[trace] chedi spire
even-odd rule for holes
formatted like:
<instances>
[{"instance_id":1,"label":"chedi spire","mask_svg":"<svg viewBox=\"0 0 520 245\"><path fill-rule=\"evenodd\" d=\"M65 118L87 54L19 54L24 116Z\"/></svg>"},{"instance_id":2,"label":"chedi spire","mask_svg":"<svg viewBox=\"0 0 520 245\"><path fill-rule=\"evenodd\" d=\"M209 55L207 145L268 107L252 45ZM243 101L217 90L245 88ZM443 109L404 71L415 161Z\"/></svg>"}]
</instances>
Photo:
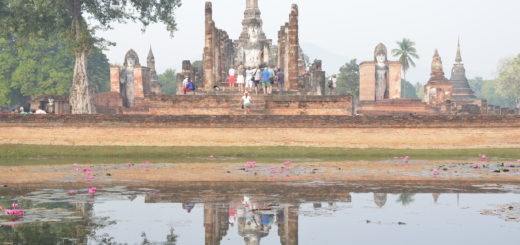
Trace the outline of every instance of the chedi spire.
<instances>
[{"instance_id":1,"label":"chedi spire","mask_svg":"<svg viewBox=\"0 0 520 245\"><path fill-rule=\"evenodd\" d=\"M470 86L466 77L464 64L463 64L462 60L460 42L460 38L458 42L456 57L455 63L452 69L451 77L450 81L453 86L453 100L471 100L476 99L476 97Z\"/></svg>"}]
</instances>

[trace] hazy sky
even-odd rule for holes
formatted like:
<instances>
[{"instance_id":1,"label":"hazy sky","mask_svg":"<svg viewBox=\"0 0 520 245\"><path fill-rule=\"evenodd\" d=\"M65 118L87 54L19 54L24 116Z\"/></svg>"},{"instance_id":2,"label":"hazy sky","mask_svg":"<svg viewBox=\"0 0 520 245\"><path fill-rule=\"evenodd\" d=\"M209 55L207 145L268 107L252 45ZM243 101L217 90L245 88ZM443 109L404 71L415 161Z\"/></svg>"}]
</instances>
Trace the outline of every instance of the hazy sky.
<instances>
[{"instance_id":1,"label":"hazy sky","mask_svg":"<svg viewBox=\"0 0 520 245\"><path fill-rule=\"evenodd\" d=\"M458 36L461 40L462 54L466 67L468 78L479 76L489 79L493 78L500 59L520 54L520 31L517 26L520 21L520 0L437 0L433 1L419 0L265 0L259 0L260 7L264 24L263 28L268 38L277 44L277 33L281 25L287 22L291 4L298 3L300 12L300 41L305 53L312 58L322 59L324 68L330 73L336 73L341 65L355 57L359 61L372 60L374 48L380 41L390 49L396 48L396 41L405 38L415 41L421 59L417 61L417 68L412 68L407 76L411 82L426 82L429 78L431 59L435 49L439 49L448 78L454 61ZM115 24L115 29L100 33L104 37L118 44L106 52L112 64L122 64L125 52L132 48L139 54L141 62L145 63L150 43L155 54L158 72L162 72L169 68L180 69L182 60L196 60L202 58L204 38L204 0L184 0L182 6L175 12L179 27L172 40L162 24L150 26L144 34L139 23ZM227 31L232 39L237 39L241 31L241 23L246 0L213 0L214 19L218 27Z\"/></svg>"}]
</instances>

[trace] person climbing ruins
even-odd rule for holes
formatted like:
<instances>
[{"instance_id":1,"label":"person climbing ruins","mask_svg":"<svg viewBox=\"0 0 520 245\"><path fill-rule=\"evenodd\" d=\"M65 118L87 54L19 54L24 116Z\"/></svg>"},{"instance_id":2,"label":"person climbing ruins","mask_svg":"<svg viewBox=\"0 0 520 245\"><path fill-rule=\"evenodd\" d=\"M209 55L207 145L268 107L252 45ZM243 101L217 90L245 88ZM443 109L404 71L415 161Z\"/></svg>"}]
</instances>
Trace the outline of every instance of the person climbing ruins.
<instances>
[{"instance_id":1,"label":"person climbing ruins","mask_svg":"<svg viewBox=\"0 0 520 245\"><path fill-rule=\"evenodd\" d=\"M229 77L229 87L230 91L233 91L236 83L236 70L234 68L230 68L228 73Z\"/></svg>"},{"instance_id":2,"label":"person climbing ruins","mask_svg":"<svg viewBox=\"0 0 520 245\"><path fill-rule=\"evenodd\" d=\"M252 90L254 77L253 76L253 69L250 67L248 67L246 71L245 84L245 91L251 92Z\"/></svg>"},{"instance_id":3,"label":"person climbing ruins","mask_svg":"<svg viewBox=\"0 0 520 245\"><path fill-rule=\"evenodd\" d=\"M238 88L239 92L244 92L245 76L245 71L243 65L240 65L238 69L237 76L237 80Z\"/></svg>"},{"instance_id":4,"label":"person climbing ruins","mask_svg":"<svg viewBox=\"0 0 520 245\"><path fill-rule=\"evenodd\" d=\"M281 70L282 69L278 69L276 75L278 86L279 92L280 94L284 94L285 83L285 79L284 74Z\"/></svg>"},{"instance_id":5,"label":"person climbing ruins","mask_svg":"<svg viewBox=\"0 0 520 245\"><path fill-rule=\"evenodd\" d=\"M242 109L244 110L244 114L246 115L250 113L249 112L251 106L251 102L252 102L251 98L248 92L246 91L243 96L242 99Z\"/></svg>"},{"instance_id":6,"label":"person climbing ruins","mask_svg":"<svg viewBox=\"0 0 520 245\"><path fill-rule=\"evenodd\" d=\"M262 83L263 93L264 95L268 95L270 90L270 80L271 74L266 66L263 71L261 73L262 79Z\"/></svg>"}]
</instances>

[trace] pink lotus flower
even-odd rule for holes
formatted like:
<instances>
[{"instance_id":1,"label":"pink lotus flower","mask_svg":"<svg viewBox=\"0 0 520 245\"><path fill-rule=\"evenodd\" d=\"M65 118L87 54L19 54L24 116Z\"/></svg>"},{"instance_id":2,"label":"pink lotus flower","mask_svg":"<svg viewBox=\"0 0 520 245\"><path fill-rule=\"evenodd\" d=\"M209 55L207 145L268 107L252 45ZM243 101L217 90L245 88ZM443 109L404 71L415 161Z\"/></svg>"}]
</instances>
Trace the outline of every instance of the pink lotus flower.
<instances>
[{"instance_id":1,"label":"pink lotus flower","mask_svg":"<svg viewBox=\"0 0 520 245\"><path fill-rule=\"evenodd\" d=\"M127 165L128 167L132 167L133 165L133 163L132 162L128 162Z\"/></svg>"},{"instance_id":2,"label":"pink lotus flower","mask_svg":"<svg viewBox=\"0 0 520 245\"><path fill-rule=\"evenodd\" d=\"M89 188L87 192L89 193L87 194L94 195L95 194L97 190L96 187L91 187L93 188Z\"/></svg>"},{"instance_id":3,"label":"pink lotus flower","mask_svg":"<svg viewBox=\"0 0 520 245\"><path fill-rule=\"evenodd\" d=\"M520 163L520 159L518 160L516 161Z\"/></svg>"},{"instance_id":4,"label":"pink lotus flower","mask_svg":"<svg viewBox=\"0 0 520 245\"><path fill-rule=\"evenodd\" d=\"M479 168L480 167L479 164L475 163L474 163L470 166L474 168Z\"/></svg>"},{"instance_id":5,"label":"pink lotus flower","mask_svg":"<svg viewBox=\"0 0 520 245\"><path fill-rule=\"evenodd\" d=\"M17 203L12 203L11 205L13 209L15 209L20 205Z\"/></svg>"},{"instance_id":6,"label":"pink lotus flower","mask_svg":"<svg viewBox=\"0 0 520 245\"><path fill-rule=\"evenodd\" d=\"M145 166L144 162L143 164L139 164L139 167L144 168Z\"/></svg>"},{"instance_id":7,"label":"pink lotus flower","mask_svg":"<svg viewBox=\"0 0 520 245\"><path fill-rule=\"evenodd\" d=\"M0 205L0 211L4 210L3 209L2 205L1 207Z\"/></svg>"},{"instance_id":8,"label":"pink lotus flower","mask_svg":"<svg viewBox=\"0 0 520 245\"><path fill-rule=\"evenodd\" d=\"M403 161L407 162L409 160L409 156L405 156L404 158L403 156Z\"/></svg>"},{"instance_id":9,"label":"pink lotus flower","mask_svg":"<svg viewBox=\"0 0 520 245\"><path fill-rule=\"evenodd\" d=\"M69 190L68 193L70 195L75 195L76 193L76 191L74 190Z\"/></svg>"},{"instance_id":10,"label":"pink lotus flower","mask_svg":"<svg viewBox=\"0 0 520 245\"><path fill-rule=\"evenodd\" d=\"M247 162L246 161L245 166L249 168L254 168L256 166L256 162Z\"/></svg>"},{"instance_id":11,"label":"pink lotus flower","mask_svg":"<svg viewBox=\"0 0 520 245\"><path fill-rule=\"evenodd\" d=\"M94 174L90 171L84 172L86 175L90 175Z\"/></svg>"},{"instance_id":12,"label":"pink lotus flower","mask_svg":"<svg viewBox=\"0 0 520 245\"><path fill-rule=\"evenodd\" d=\"M441 174L441 171L438 169L434 169L432 170L433 174L433 175L437 176Z\"/></svg>"},{"instance_id":13,"label":"pink lotus flower","mask_svg":"<svg viewBox=\"0 0 520 245\"><path fill-rule=\"evenodd\" d=\"M20 218L24 216L26 214L22 211L17 209L9 209L5 211L5 215L19 216L18 217Z\"/></svg>"},{"instance_id":14,"label":"pink lotus flower","mask_svg":"<svg viewBox=\"0 0 520 245\"><path fill-rule=\"evenodd\" d=\"M287 166L291 165L293 163L290 161L285 161L283 164Z\"/></svg>"}]
</instances>

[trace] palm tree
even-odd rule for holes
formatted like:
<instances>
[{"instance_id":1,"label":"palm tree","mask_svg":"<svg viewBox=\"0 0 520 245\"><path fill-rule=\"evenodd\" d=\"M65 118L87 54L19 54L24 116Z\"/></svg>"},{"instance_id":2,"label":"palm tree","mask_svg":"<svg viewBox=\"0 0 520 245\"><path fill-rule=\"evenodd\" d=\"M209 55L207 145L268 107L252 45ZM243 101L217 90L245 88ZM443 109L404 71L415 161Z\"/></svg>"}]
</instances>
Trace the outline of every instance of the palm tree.
<instances>
[{"instance_id":1,"label":"palm tree","mask_svg":"<svg viewBox=\"0 0 520 245\"><path fill-rule=\"evenodd\" d=\"M415 45L417 44L409 39L405 38L401 41L398 41L397 44L399 48L395 49L392 50L392 55L395 57L399 57L399 62L401 63L403 72L404 74L404 78L406 81L406 73L409 69L411 67L415 67L416 65L413 58L418 59L419 59Z\"/></svg>"},{"instance_id":2,"label":"palm tree","mask_svg":"<svg viewBox=\"0 0 520 245\"><path fill-rule=\"evenodd\" d=\"M400 62L402 66L403 75L405 82L406 80L406 73L409 69L411 67L415 67L416 65L414 61L414 59L419 59L419 56L415 47L416 43L410 40L410 39L405 38L401 41L397 41L397 44L399 48L395 49L392 50L392 55L395 57L399 57L399 62Z\"/></svg>"}]
</instances>

